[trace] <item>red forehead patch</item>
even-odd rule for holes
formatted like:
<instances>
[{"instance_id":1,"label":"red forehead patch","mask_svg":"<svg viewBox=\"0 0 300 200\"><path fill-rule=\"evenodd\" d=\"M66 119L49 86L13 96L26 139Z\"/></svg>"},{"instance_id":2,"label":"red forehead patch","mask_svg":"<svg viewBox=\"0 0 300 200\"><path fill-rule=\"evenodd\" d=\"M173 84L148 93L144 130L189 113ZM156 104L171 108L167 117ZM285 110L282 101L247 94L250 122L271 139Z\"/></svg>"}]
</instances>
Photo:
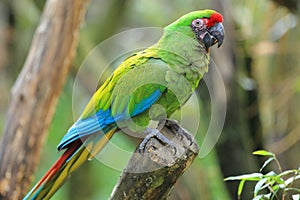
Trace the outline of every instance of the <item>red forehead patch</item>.
<instances>
[{"instance_id":1,"label":"red forehead patch","mask_svg":"<svg viewBox=\"0 0 300 200\"><path fill-rule=\"evenodd\" d=\"M214 25L216 23L222 22L223 21L223 17L222 15L218 13L214 13L214 15L213 13L209 19L208 18L207 26L210 27Z\"/></svg>"}]
</instances>

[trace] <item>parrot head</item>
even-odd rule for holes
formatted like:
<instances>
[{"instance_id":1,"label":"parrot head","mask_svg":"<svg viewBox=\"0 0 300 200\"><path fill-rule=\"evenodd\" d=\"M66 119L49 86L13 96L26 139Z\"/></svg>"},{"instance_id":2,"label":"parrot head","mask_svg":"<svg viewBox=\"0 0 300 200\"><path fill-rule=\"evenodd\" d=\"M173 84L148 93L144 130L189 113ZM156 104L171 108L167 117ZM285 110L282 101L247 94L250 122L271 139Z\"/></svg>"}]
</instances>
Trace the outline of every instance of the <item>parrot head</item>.
<instances>
[{"instance_id":1,"label":"parrot head","mask_svg":"<svg viewBox=\"0 0 300 200\"><path fill-rule=\"evenodd\" d=\"M200 11L195 11L187 14L183 16L173 23L168 26L167 29L175 31L179 31L185 34L195 38L201 43L205 46L206 50L208 51L210 47L216 44L220 47L223 43L224 37L224 28L222 24L223 18L221 14L213 10L202 10Z\"/></svg>"}]
</instances>

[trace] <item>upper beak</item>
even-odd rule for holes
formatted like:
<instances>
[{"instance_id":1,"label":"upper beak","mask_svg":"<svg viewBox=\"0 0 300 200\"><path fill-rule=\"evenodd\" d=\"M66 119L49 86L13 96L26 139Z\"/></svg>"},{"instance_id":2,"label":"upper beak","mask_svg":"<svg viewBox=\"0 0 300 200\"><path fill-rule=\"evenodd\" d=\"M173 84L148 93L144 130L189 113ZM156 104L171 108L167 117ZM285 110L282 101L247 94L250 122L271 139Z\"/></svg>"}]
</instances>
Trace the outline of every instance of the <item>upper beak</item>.
<instances>
[{"instance_id":1,"label":"upper beak","mask_svg":"<svg viewBox=\"0 0 300 200\"><path fill-rule=\"evenodd\" d=\"M224 32L224 28L222 24L223 23L216 23L215 25L208 29L208 31L206 35L205 35L203 40L206 47L207 48L211 47L212 46L217 43L219 48L223 43L225 33Z\"/></svg>"}]
</instances>

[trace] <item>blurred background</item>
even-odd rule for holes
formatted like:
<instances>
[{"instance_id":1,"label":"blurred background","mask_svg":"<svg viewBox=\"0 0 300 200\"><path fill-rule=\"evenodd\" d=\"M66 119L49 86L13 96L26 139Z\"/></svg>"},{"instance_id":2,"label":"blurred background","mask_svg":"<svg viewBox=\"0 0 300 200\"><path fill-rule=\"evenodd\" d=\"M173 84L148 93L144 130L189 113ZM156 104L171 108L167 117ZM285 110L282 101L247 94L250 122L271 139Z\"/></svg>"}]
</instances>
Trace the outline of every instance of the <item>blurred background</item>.
<instances>
[{"instance_id":1,"label":"blurred background","mask_svg":"<svg viewBox=\"0 0 300 200\"><path fill-rule=\"evenodd\" d=\"M214 0L210 1L200 0L167 0L163 1L155 0L91 0L89 6L85 22L82 27L77 55L74 61L65 86L60 98L36 176L35 183L59 156L56 147L62 137L70 126L74 122L72 102L74 81L81 64L95 46L111 36L126 30L142 27L164 27L187 12L207 8L211 8L217 10L223 14L226 37L223 45L220 49L212 48L213 65L219 69L225 85L227 106L225 123L220 137L215 147L204 158L197 158L192 166L183 176L175 186L170 199L221 199L226 200L238 198L236 194L238 182L223 182L224 178L229 176L249 173L258 171L264 160L251 154L254 150L265 149L276 154L284 170L298 168L300 163L300 111L300 28L299 23L300 3L296 0ZM34 32L39 20L45 1L41 0L1 0L0 6L0 135L5 121L6 110L10 97L10 90L22 67L29 49ZM60 189L53 199L108 199L113 187L117 181L121 172L95 160L86 164ZM193 133L201 145L209 124L211 113L211 102L206 85L202 82L196 93L200 115L199 129L197 133ZM81 93L77 97L76 102L81 102L77 109L81 110L96 87L90 79L94 71L87 71L77 79ZM113 140L126 148L133 150L136 145L128 136L116 135ZM93 61L99 68L107 66L104 56L99 51L99 56ZM246 189L243 193L243 199L250 199L252 195L253 185L246 183ZM193 115L188 112L184 112L181 117L193 125ZM220 89L219 83L214 82L214 92L217 96ZM99 81L100 85L114 68L110 69ZM195 110L191 102L185 109L189 111ZM207 79L214 80L214 73L207 73ZM118 154L109 156L114 160L119 160ZM268 170L277 170L276 166L271 165ZM189 130L189 124L184 127Z\"/></svg>"}]
</instances>

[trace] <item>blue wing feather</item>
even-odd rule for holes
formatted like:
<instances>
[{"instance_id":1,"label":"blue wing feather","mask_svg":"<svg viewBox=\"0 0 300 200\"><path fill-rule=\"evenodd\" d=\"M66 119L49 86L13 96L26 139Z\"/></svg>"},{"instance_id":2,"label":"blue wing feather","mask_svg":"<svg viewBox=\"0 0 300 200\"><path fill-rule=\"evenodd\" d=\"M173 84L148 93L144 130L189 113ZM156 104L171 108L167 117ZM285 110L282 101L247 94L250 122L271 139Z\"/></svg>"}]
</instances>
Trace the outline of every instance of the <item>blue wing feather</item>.
<instances>
[{"instance_id":1,"label":"blue wing feather","mask_svg":"<svg viewBox=\"0 0 300 200\"><path fill-rule=\"evenodd\" d=\"M85 137L99 131L104 130L107 126L112 124L120 120L125 120L129 118L126 116L124 108L124 113L122 113L112 116L110 108L104 111L102 110L97 111L94 115L84 119L79 119L73 124L65 135L60 142L57 148L61 150L67 147L71 143L80 138ZM160 97L162 93L161 89L157 89L147 98L144 99L137 104L134 105L134 109L130 117L133 117L143 112L152 106Z\"/></svg>"},{"instance_id":2,"label":"blue wing feather","mask_svg":"<svg viewBox=\"0 0 300 200\"><path fill-rule=\"evenodd\" d=\"M146 110L157 101L160 96L161 96L162 92L158 89L154 91L149 97L144 99L140 102L134 106L133 115L134 116L135 116Z\"/></svg>"}]
</instances>

